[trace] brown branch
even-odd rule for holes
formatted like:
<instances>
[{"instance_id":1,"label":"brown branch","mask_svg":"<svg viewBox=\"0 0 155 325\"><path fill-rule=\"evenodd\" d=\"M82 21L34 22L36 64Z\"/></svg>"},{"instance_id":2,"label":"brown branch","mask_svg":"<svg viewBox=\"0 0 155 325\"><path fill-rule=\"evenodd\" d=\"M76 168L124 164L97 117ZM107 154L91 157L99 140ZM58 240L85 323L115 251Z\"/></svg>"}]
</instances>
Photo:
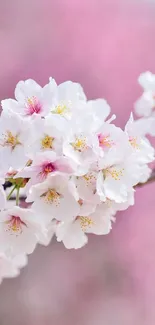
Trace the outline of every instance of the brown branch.
<instances>
[{"instance_id":1,"label":"brown branch","mask_svg":"<svg viewBox=\"0 0 155 325\"><path fill-rule=\"evenodd\" d=\"M19 199L21 201L25 201L26 197L27 196L20 196ZM17 197L13 196L11 197L10 197L9 201L12 201L17 199L15 198Z\"/></svg>"}]
</instances>

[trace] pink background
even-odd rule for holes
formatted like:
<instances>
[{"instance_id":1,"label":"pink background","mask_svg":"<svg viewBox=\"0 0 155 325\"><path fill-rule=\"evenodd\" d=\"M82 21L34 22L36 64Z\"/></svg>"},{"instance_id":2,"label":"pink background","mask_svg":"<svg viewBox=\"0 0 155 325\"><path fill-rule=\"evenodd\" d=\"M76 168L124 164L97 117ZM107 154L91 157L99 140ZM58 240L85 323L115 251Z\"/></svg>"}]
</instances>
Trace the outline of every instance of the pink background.
<instances>
[{"instance_id":1,"label":"pink background","mask_svg":"<svg viewBox=\"0 0 155 325\"><path fill-rule=\"evenodd\" d=\"M129 0L13 0L0 0L0 42L1 46L0 65L0 99L13 96L13 91L17 82L30 77L44 85L51 75L59 82L69 79L80 82L83 86L89 98L104 97L109 101L113 113L117 113L117 123L123 126L131 111L134 103L141 91L137 84L137 77L142 71L150 70L155 73L155 1ZM5 280L0 288L0 325L101 325L155 325L155 319L155 248L155 185L152 184L136 191L136 205L128 211L117 216L117 221L110 235L100 237L90 236L89 244L81 250L75 251L66 250L62 245L53 240L50 246L46 248L39 246L33 255L29 259L29 264L17 279Z\"/></svg>"}]
</instances>

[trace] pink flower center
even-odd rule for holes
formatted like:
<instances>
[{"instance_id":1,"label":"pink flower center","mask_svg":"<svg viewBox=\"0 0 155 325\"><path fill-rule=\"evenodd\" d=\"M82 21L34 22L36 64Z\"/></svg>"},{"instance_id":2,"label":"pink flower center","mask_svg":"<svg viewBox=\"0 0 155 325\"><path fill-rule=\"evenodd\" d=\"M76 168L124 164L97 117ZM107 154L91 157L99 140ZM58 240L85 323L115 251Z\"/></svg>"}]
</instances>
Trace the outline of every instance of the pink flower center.
<instances>
[{"instance_id":1,"label":"pink flower center","mask_svg":"<svg viewBox=\"0 0 155 325\"><path fill-rule=\"evenodd\" d=\"M104 148L102 149L107 148L111 148L114 144L115 143L111 140L109 135L107 135L99 134L98 137L100 147Z\"/></svg>"},{"instance_id":2,"label":"pink flower center","mask_svg":"<svg viewBox=\"0 0 155 325\"><path fill-rule=\"evenodd\" d=\"M28 98L27 100L26 107L26 115L33 115L34 113L39 114L40 114L42 110L42 106L38 99L34 96L32 98Z\"/></svg>"},{"instance_id":3,"label":"pink flower center","mask_svg":"<svg viewBox=\"0 0 155 325\"><path fill-rule=\"evenodd\" d=\"M42 172L41 173L44 179L45 178L49 175L47 174L49 174L55 171L56 169L56 168L55 164L54 164L50 162L46 163L44 163L42 167Z\"/></svg>"},{"instance_id":4,"label":"pink flower center","mask_svg":"<svg viewBox=\"0 0 155 325\"><path fill-rule=\"evenodd\" d=\"M9 220L4 223L8 226L7 227L6 231L8 231L12 234L16 234L17 235L22 233L23 231L22 227L24 226L27 227L26 223L21 220L19 216L9 216L11 217L10 220Z\"/></svg>"},{"instance_id":5,"label":"pink flower center","mask_svg":"<svg viewBox=\"0 0 155 325\"><path fill-rule=\"evenodd\" d=\"M138 150L140 147L138 143L138 141L137 137L129 137L129 141L131 145L133 148Z\"/></svg>"}]
</instances>

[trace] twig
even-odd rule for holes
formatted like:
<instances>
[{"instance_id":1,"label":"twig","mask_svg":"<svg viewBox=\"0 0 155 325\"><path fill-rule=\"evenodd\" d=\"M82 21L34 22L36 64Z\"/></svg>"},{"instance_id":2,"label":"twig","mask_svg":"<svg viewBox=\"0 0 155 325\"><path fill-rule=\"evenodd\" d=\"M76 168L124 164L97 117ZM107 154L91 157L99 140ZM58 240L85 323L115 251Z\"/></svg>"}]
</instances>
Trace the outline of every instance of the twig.
<instances>
[{"instance_id":1,"label":"twig","mask_svg":"<svg viewBox=\"0 0 155 325\"><path fill-rule=\"evenodd\" d=\"M16 184L15 184L10 192L7 197L7 200L10 200L12 194L16 188Z\"/></svg>"},{"instance_id":2,"label":"twig","mask_svg":"<svg viewBox=\"0 0 155 325\"><path fill-rule=\"evenodd\" d=\"M19 201L25 201L26 197L27 196L20 196L19 199ZM12 197L11 196L9 200L12 201L17 199L15 198L17 197L13 196Z\"/></svg>"},{"instance_id":3,"label":"twig","mask_svg":"<svg viewBox=\"0 0 155 325\"><path fill-rule=\"evenodd\" d=\"M19 199L20 199L19 195L20 191L20 187L18 185L17 189L16 202L17 207L19 204Z\"/></svg>"}]
</instances>

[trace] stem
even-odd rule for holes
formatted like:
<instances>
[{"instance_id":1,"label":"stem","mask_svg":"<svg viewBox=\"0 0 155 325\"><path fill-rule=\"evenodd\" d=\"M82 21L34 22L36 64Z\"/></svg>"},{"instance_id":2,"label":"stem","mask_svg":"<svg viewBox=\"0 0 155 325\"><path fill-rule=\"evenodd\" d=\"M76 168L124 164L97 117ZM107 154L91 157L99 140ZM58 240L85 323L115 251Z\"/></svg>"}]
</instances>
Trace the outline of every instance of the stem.
<instances>
[{"instance_id":1,"label":"stem","mask_svg":"<svg viewBox=\"0 0 155 325\"><path fill-rule=\"evenodd\" d=\"M19 203L19 198L20 186L17 187L16 201L16 204L18 207Z\"/></svg>"},{"instance_id":2,"label":"stem","mask_svg":"<svg viewBox=\"0 0 155 325\"><path fill-rule=\"evenodd\" d=\"M9 200L16 187L16 183L10 192L7 197L7 200Z\"/></svg>"}]
</instances>

